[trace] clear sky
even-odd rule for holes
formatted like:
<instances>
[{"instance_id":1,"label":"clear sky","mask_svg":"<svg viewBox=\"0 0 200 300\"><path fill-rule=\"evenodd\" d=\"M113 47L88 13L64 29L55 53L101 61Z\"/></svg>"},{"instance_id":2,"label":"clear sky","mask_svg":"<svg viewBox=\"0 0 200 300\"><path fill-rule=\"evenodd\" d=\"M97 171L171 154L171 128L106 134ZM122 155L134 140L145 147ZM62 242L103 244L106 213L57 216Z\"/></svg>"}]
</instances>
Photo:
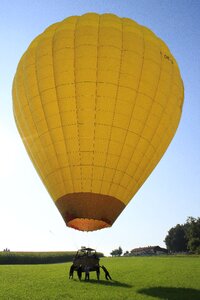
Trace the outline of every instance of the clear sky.
<instances>
[{"instance_id":1,"label":"clear sky","mask_svg":"<svg viewBox=\"0 0 200 300\"><path fill-rule=\"evenodd\" d=\"M75 250L84 245L92 247L107 254L120 245L124 251L141 246L156 245L165 246L163 241L169 229L179 223L184 223L188 216L199 217L200 213L200 71L200 0L178 0L174 1L166 0L69 0L61 1L43 0L39 1L19 0L13 1L1 0L0 7L0 31L1 35L0 58L0 209L0 251L7 247L14 251L38 251ZM179 65L185 88L185 99L182 117L177 133L166 153L156 168L111 228L102 230L92 233L83 233L66 227L63 220L37 174L25 150L15 126L12 110L12 83L18 62L20 58L34 37L41 33L46 27L71 15L80 15L88 12L94 12L101 13L110 12L122 17L128 17L149 28L166 42Z\"/></svg>"}]
</instances>

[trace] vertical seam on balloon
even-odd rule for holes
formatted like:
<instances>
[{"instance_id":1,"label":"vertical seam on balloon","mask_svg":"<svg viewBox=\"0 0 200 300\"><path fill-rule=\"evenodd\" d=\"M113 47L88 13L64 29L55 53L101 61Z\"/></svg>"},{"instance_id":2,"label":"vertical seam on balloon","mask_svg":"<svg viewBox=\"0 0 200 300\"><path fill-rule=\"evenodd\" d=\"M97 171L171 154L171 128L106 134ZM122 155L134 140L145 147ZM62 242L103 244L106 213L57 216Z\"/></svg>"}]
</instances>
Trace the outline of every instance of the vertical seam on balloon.
<instances>
[{"instance_id":1,"label":"vertical seam on balloon","mask_svg":"<svg viewBox=\"0 0 200 300\"><path fill-rule=\"evenodd\" d=\"M30 112L32 112L29 101L28 100L27 92L26 87L25 80L26 82L26 78L23 73L23 86L25 95ZM47 183L46 177L42 175L41 169L38 167L36 167L38 174L41 179ZM34 126L37 133L39 142L41 145L41 149L43 149L42 146L40 138L38 132L36 124L34 119L31 115ZM21 114L23 117L25 125L26 124L27 130L30 134L31 132L31 131L28 126L25 117L23 112L23 114L21 113ZM26 55L23 60L22 68L25 74L25 61ZM33 165L35 166L39 165L36 162L35 158L34 160L32 160ZM32 158L34 158L34 156L31 151L30 149L29 152ZM42 165L42 162L40 160L38 154L37 156L38 160L39 160L41 165ZM32 138L33 144L34 146L34 138L33 140L31 133L30 136ZM20 109L21 112L22 112L21 108L21 104L19 104ZM52 196L52 195L49 190L50 195ZM17 102L19 103L19 101ZM29 150L29 147L28 148ZM48 184L47 185L48 187Z\"/></svg>"},{"instance_id":2,"label":"vertical seam on balloon","mask_svg":"<svg viewBox=\"0 0 200 300\"><path fill-rule=\"evenodd\" d=\"M68 149L64 133L63 128L63 123L61 113L60 106L60 102L59 102L57 89L55 73L54 69L55 65L54 60L55 55L53 54L55 53L54 48L54 41L57 29L56 29L53 35L52 40L52 63L53 67L52 69L54 81L55 87L56 98L57 100L58 109L60 116L60 120L62 133L64 141L65 147L65 152L66 150L65 156L67 157L69 169L70 171L71 178L73 189L74 192L74 185L72 173L71 166L68 153ZM63 175L62 175L64 188L64 189L66 193L66 189ZM60 170L61 174L62 174L62 170Z\"/></svg>"},{"instance_id":3,"label":"vertical seam on balloon","mask_svg":"<svg viewBox=\"0 0 200 300\"><path fill-rule=\"evenodd\" d=\"M19 98L17 90L17 88L15 85L13 89L13 94L15 94L15 96L13 96L15 104L14 106L17 107L20 112L21 116L20 115L21 119L25 125L27 132L30 132L29 126L28 126L27 122L25 122L24 114L22 112L21 103L20 105ZM17 127L21 137L24 144L26 144L25 148L26 148L28 153L31 157L33 156L30 149L29 148L29 144L27 143L25 143L25 139L23 137L21 127L16 117L16 112L14 107L13 106L14 117L16 124ZM34 145L32 137L32 135L30 135L33 145ZM23 84L24 90L25 93L25 88ZM14 80L15 83L16 79L16 77ZM27 97L26 98L27 100ZM28 104L28 101L27 102Z\"/></svg>"},{"instance_id":4,"label":"vertical seam on balloon","mask_svg":"<svg viewBox=\"0 0 200 300\"><path fill-rule=\"evenodd\" d=\"M26 85L25 80L26 82L26 76L23 76L23 83L24 91L27 102L27 104L31 113L32 113L32 109L31 109L27 94ZM38 137L39 140L41 145L42 145L40 140L36 124L33 117L32 116L31 114L32 120L34 124L35 128L35 129L37 133ZM31 131L27 125L27 124L24 114L21 115L23 115L24 123L25 123L27 128L28 128L29 134L30 132L31 134ZM24 72L22 73L26 73L25 68L25 59L24 57L23 64L23 70ZM41 178L45 178L44 176L40 176ZM36 169L40 171L40 168L38 168ZM37 165L34 163L33 161L33 165ZM21 107L21 105L19 105L20 109ZM32 156L33 158L34 156L32 154L31 154ZM30 138L32 135L30 134ZM38 158L39 158L38 154L37 157ZM31 140L34 141L34 139ZM21 109L19 110L22 111ZM31 149L30 152L31 153ZM42 165L42 162L41 163Z\"/></svg>"},{"instance_id":5,"label":"vertical seam on balloon","mask_svg":"<svg viewBox=\"0 0 200 300\"><path fill-rule=\"evenodd\" d=\"M172 65L172 73L170 85L169 92L166 102L167 104L168 102L170 97L173 84L171 83L173 83L174 71L174 65ZM147 172L147 169L148 171L150 165L154 158L157 154L159 151L160 147L158 147L156 151L154 153L151 159L151 163L150 161L144 170L143 173L143 178L147 177L146 176L146 174L144 177L145 172ZM163 110L161 117L160 116L160 121L158 123L158 125L152 137L151 141L152 141L157 132L158 129L160 125L160 122L161 121L166 110L167 106L165 106L165 108ZM160 146L161 146L163 141L166 136L165 133L160 140ZM138 185L138 189L142 186L143 182L143 179ZM128 189L128 187L130 183L130 180L129 183L127 186L127 191ZM161 159L163 155L159 158ZM159 161L158 161L156 165L157 165ZM129 191L128 196L130 193ZM152 169L151 173L153 171ZM169 130L169 127L168 128Z\"/></svg>"},{"instance_id":6,"label":"vertical seam on balloon","mask_svg":"<svg viewBox=\"0 0 200 300\"><path fill-rule=\"evenodd\" d=\"M47 116L43 105L42 100L41 102L41 108L43 112L45 121L48 129L49 131L49 136L51 137L51 141L54 151L57 163L58 168L58 170L60 165L59 162L58 157L56 151L55 145L53 141L53 136L52 138L51 130L49 128L49 124L47 120ZM38 77L37 67L35 67L35 72L37 85L40 98L40 101L42 98L42 97L39 84ZM35 49L35 55L37 55L38 45L37 43L37 47ZM63 183L63 187L64 186L64 182L63 175L61 175ZM37 59L35 59L36 64L37 66ZM52 170L53 169L55 168L52 168L51 163L50 165ZM56 197L52 197L56 200L58 200L54 198ZM57 171L57 167L56 170L54 171ZM48 177L48 173L47 176L45 177Z\"/></svg>"},{"instance_id":7,"label":"vertical seam on balloon","mask_svg":"<svg viewBox=\"0 0 200 300\"><path fill-rule=\"evenodd\" d=\"M100 194L101 192L103 183L105 174L106 166L108 159L108 153L110 145L112 133L113 126L115 115L116 108L117 104L119 89L119 85L121 73L122 61L123 57L122 53L123 54L123 21L124 20L120 19L121 23L121 45L120 62L119 67L118 82L116 91L115 102L113 112L113 116L111 125L110 130L109 139L107 147L106 154L107 154L105 163L103 169L103 174L101 178L101 179ZM109 192L105 193L108 194L108 193Z\"/></svg>"},{"instance_id":8,"label":"vertical seam on balloon","mask_svg":"<svg viewBox=\"0 0 200 300\"><path fill-rule=\"evenodd\" d=\"M77 27L79 20L78 16L77 18L74 29L74 62L73 60L74 66L74 82L75 98L76 110L77 128L77 134L79 149L78 154L79 152L80 169L80 173L81 181L80 179L81 189L81 193L83 190L82 173L82 166L81 157L80 148L81 150L80 141L80 137L78 117L78 104L77 99L76 82L76 33Z\"/></svg>"},{"instance_id":9,"label":"vertical seam on balloon","mask_svg":"<svg viewBox=\"0 0 200 300\"><path fill-rule=\"evenodd\" d=\"M155 102L155 101L159 88L160 81L162 72L162 68L163 64L162 65L163 60L161 55L160 58L161 56L161 61L159 75L157 86L155 92L151 106L149 110L149 112L146 118L145 123L148 120L149 116L150 112L151 113L153 105ZM155 133L157 130L159 126L160 122L160 120L161 120L164 113L164 109L165 111L164 107L159 121L158 122L157 127L149 142L149 145L145 148L148 150L150 146L152 147L152 144L151 144L152 140L155 135ZM140 162L135 170L135 174L138 169L142 161L142 158L144 158L145 154L144 152L143 155L140 161ZM145 128L145 126L144 124L141 134L142 135ZM155 151L154 154L156 151L155 147L153 147ZM129 184L128 182L127 187L128 189ZM136 180L137 182L139 181L137 180Z\"/></svg>"},{"instance_id":10,"label":"vertical seam on balloon","mask_svg":"<svg viewBox=\"0 0 200 300\"><path fill-rule=\"evenodd\" d=\"M110 182L109 192L112 184L113 184L113 180L116 173L117 169L121 156L121 155L123 151L126 140L129 130L130 125L133 115L136 106L136 102L138 95L138 93L141 81L143 70L144 61L145 45L144 34L140 26L140 30L142 31L143 43L143 48L142 59L140 75L139 76L138 85L136 90L136 94L133 101L134 101L134 105L132 107L131 113L129 118L129 122L127 126L126 133L123 142L122 147L120 152L118 161L116 165L116 170ZM116 192L115 190L115 195L117 194L118 188L118 186ZM136 148L138 143L137 143L135 147Z\"/></svg>"},{"instance_id":11,"label":"vertical seam on balloon","mask_svg":"<svg viewBox=\"0 0 200 300\"><path fill-rule=\"evenodd\" d=\"M33 158L35 157L32 153L30 146L29 148L29 143L27 143L23 140L25 140L23 137L23 132L19 123L15 117L15 119L16 125L18 130L21 137L26 150L30 158L33 165L37 171L37 173L40 178L44 183L45 187L47 183L47 182L44 176L42 176L42 174L38 165L37 160L38 162L39 160L41 165L42 163L40 159L38 155L37 154L37 159ZM23 118L23 124L28 128L27 131L30 131L28 125L27 127L27 122L25 121L24 114L22 114L21 105L18 104L20 112L21 112L21 118ZM33 140L31 137L32 141L32 148L34 145ZM52 196L50 192L49 192L51 196ZM16 96L17 98L19 97L17 96ZM18 99L17 102L19 102Z\"/></svg>"},{"instance_id":12,"label":"vertical seam on balloon","mask_svg":"<svg viewBox=\"0 0 200 300\"><path fill-rule=\"evenodd\" d=\"M94 123L93 140L93 154L91 166L92 167L91 174L91 185L90 190L92 193L94 171L94 165L95 147L95 143L96 125L97 107L97 96L98 78L98 66L99 56L98 58L99 52L99 43L100 25L100 20L101 16L99 14L98 19L99 17L98 23L97 40L97 54L96 71L96 88L95 99L94 116Z\"/></svg>"},{"instance_id":13,"label":"vertical seam on balloon","mask_svg":"<svg viewBox=\"0 0 200 300\"><path fill-rule=\"evenodd\" d=\"M174 73L174 65L172 65L172 73L170 85L168 97L168 100L165 102L169 103L169 100L171 93L173 85ZM155 155L157 155L157 152L159 152L159 150L162 145L162 143L165 137L166 137L166 133L165 135L163 135L160 141L160 144L153 156L154 159ZM161 118L162 119L167 107L167 105L163 111ZM154 137L160 125L160 123L159 123L154 134ZM169 131L168 130L172 127L170 125L165 132L165 133ZM148 165L145 170L146 171L148 169L149 165ZM170 117L173 119L173 116ZM152 138L153 140L153 137ZM171 140L170 141L171 143ZM161 157L162 159L162 156Z\"/></svg>"},{"instance_id":14,"label":"vertical seam on balloon","mask_svg":"<svg viewBox=\"0 0 200 300\"><path fill-rule=\"evenodd\" d=\"M161 54L160 56L161 60L159 74L157 85L155 89L155 92L153 97L152 98L152 102L145 119L143 123L143 127L140 133L140 137L141 139L146 125L146 123L149 118L149 116L151 113L153 105L155 102L156 97L157 95L158 89L160 82L162 70L162 62L163 60ZM136 169L134 170L134 174L136 173L145 155L146 151L145 151L140 159L139 163L137 165ZM132 161L132 159L136 151L137 147L137 146L134 149L134 150L131 155L130 161ZM145 148L148 149L149 149L150 144L151 145L152 137L150 141L148 141L149 145ZM125 169L125 173L126 172L129 164L128 163ZM124 176L125 175L123 175L120 180L120 181L123 180ZM130 181L129 181L127 185L127 189L128 188ZM135 180L137 183L138 185L138 180L135 179ZM158 122L158 127L159 125L159 120ZM137 144L139 143L140 139L139 140ZM137 94L137 96L136 99L138 96ZM163 109L164 111L164 108Z\"/></svg>"},{"instance_id":15,"label":"vertical seam on balloon","mask_svg":"<svg viewBox=\"0 0 200 300\"><path fill-rule=\"evenodd\" d=\"M172 65L172 72L171 72L172 74L170 84L169 93L167 98L166 103L169 103L169 100L171 93L173 85L174 71L174 65ZM167 108L167 105L166 105L162 112L162 114L160 118L160 121L159 120L158 125L151 140L152 141L160 125L160 122L162 119ZM163 141L166 136L167 135L162 135L162 138L160 139L160 143L159 145L161 146ZM154 158L156 156L158 151L159 151L160 147L158 147L155 152L153 156L151 157ZM148 170L149 165L148 163L148 167L147 165L144 171L146 172L147 168ZM166 133L171 126L169 126L167 130L167 131L164 132Z\"/></svg>"}]
</instances>

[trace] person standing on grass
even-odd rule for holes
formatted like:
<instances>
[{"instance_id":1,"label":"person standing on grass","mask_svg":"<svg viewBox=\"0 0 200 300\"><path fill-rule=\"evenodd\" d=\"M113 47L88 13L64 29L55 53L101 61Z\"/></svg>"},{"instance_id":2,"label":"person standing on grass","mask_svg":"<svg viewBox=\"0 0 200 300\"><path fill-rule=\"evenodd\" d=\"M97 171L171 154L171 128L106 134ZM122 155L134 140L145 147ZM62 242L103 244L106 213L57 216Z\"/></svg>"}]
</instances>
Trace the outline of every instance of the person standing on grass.
<instances>
[{"instance_id":1,"label":"person standing on grass","mask_svg":"<svg viewBox=\"0 0 200 300\"><path fill-rule=\"evenodd\" d=\"M77 274L80 281L82 277L82 266L80 265L77 270Z\"/></svg>"},{"instance_id":2,"label":"person standing on grass","mask_svg":"<svg viewBox=\"0 0 200 300\"><path fill-rule=\"evenodd\" d=\"M110 280L108 279L112 280L112 279L108 271L105 266L102 265L101 267L103 270L104 271L106 280Z\"/></svg>"},{"instance_id":3,"label":"person standing on grass","mask_svg":"<svg viewBox=\"0 0 200 300\"><path fill-rule=\"evenodd\" d=\"M85 280L88 280L88 282L90 278L89 273L89 267L87 266L85 266Z\"/></svg>"},{"instance_id":4,"label":"person standing on grass","mask_svg":"<svg viewBox=\"0 0 200 300\"><path fill-rule=\"evenodd\" d=\"M99 281L100 273L100 268L98 264L96 267L96 272L97 278Z\"/></svg>"},{"instance_id":5,"label":"person standing on grass","mask_svg":"<svg viewBox=\"0 0 200 300\"><path fill-rule=\"evenodd\" d=\"M69 279L72 278L73 280L74 267L73 263L70 268L69 275Z\"/></svg>"}]
</instances>

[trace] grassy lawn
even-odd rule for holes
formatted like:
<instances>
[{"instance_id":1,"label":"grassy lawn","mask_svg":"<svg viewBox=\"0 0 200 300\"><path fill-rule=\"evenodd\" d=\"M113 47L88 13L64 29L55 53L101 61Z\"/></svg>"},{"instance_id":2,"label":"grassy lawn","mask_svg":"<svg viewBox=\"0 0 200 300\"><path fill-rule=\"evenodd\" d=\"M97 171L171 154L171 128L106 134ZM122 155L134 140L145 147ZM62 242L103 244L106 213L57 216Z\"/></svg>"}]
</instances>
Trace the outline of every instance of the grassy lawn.
<instances>
[{"instance_id":1,"label":"grassy lawn","mask_svg":"<svg viewBox=\"0 0 200 300\"><path fill-rule=\"evenodd\" d=\"M200 300L200 257L187 257L183 256L177 257L165 257L134 257L128 258L124 257L118 258L101 258L101 264L105 264L111 275L114 281L106 281L102 272L99 283L96 279L96 273L91 273L90 282L79 281L76 273L73 280L68 278L68 274L71 263L44 265L0 265L0 299L5 300L14 299L18 300L23 299L39 300L64 299L92 300L96 299L109 300L113 300L118 299L122 300L130 299L143 300L147 299L184 300Z\"/></svg>"}]
</instances>

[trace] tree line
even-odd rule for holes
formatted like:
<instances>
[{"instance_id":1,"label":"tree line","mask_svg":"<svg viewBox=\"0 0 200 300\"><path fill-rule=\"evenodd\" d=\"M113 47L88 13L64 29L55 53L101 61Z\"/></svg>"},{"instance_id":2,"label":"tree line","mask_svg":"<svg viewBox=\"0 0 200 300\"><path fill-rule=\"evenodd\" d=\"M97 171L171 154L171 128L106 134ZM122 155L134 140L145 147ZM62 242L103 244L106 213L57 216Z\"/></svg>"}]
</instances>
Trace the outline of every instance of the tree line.
<instances>
[{"instance_id":1,"label":"tree line","mask_svg":"<svg viewBox=\"0 0 200 300\"><path fill-rule=\"evenodd\" d=\"M119 246L119 248L117 249L112 250L112 252L110 254L113 256L121 256L123 252L122 248Z\"/></svg>"},{"instance_id":2,"label":"tree line","mask_svg":"<svg viewBox=\"0 0 200 300\"><path fill-rule=\"evenodd\" d=\"M189 253L200 254L200 217L196 218L192 217L188 217L185 223L183 224L178 224L170 229L167 234L164 241L166 245L168 251L172 253L179 252L185 252ZM120 246L118 249L114 249L110 254L113 256L121 256L123 252L122 248ZM129 250L124 253L125 256L130 256Z\"/></svg>"},{"instance_id":3,"label":"tree line","mask_svg":"<svg viewBox=\"0 0 200 300\"><path fill-rule=\"evenodd\" d=\"M200 254L200 218L188 217L185 223L183 224L178 224L174 227L171 228L168 232L167 236L166 236L164 241L168 250L171 252L189 252L197 254Z\"/></svg>"}]
</instances>

